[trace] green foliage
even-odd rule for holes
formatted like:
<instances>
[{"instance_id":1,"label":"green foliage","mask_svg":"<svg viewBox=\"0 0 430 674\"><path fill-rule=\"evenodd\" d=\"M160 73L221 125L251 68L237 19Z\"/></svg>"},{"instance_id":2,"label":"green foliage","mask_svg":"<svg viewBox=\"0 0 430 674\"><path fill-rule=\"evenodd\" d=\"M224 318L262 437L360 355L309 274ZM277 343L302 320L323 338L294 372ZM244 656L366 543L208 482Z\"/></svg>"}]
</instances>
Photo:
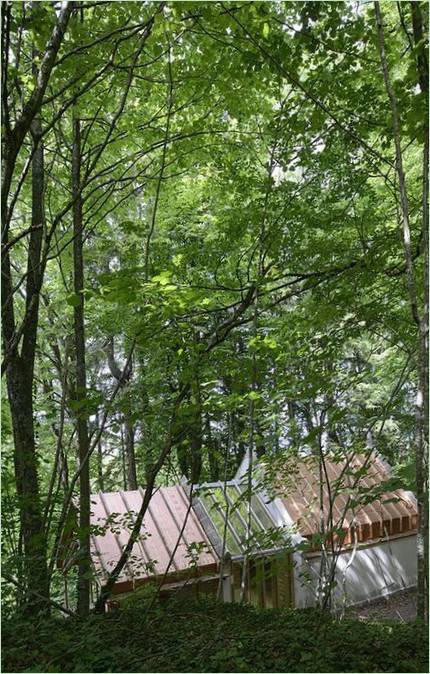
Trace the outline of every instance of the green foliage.
<instances>
[{"instance_id":1,"label":"green foliage","mask_svg":"<svg viewBox=\"0 0 430 674\"><path fill-rule=\"evenodd\" d=\"M299 610L265 611L239 604L218 604L211 601L184 601L179 593L177 599L147 613L148 600L134 601L121 611L103 616L94 616L86 620L43 618L25 621L16 617L3 621L2 671L84 672L337 672L427 672L426 629L422 624L370 623L349 619L341 621L312 609Z\"/></svg>"},{"instance_id":2,"label":"green foliage","mask_svg":"<svg viewBox=\"0 0 430 674\"><path fill-rule=\"evenodd\" d=\"M414 406L417 378L417 339L404 274L404 256L399 237L398 196L393 173L393 128L379 60L374 12L370 3L312 2L173 2L162 5L137 2L84 3L71 17L40 110L45 152L45 227L43 244L47 259L41 291L33 395L41 509L51 517L48 545L51 554L67 482L58 476L58 448L64 451L69 478L77 471L76 419L89 416L92 438L106 415L101 440L90 459L91 489L123 489L125 480L125 424L133 426L138 482L143 485L171 430L182 435L158 475L158 484L172 484L198 464L200 481L232 477L249 443L269 462L287 450L293 456L315 452L323 440L332 454L362 450L370 427L375 447L396 469L403 485L413 489L416 432ZM411 237L420 312L423 308L422 183L423 130L426 120L426 96L418 90L417 49L410 44L413 32L409 3L397 3L382 2L389 64L398 104L411 219ZM40 56L56 20L54 3L11 3L7 93L12 126L35 87L34 67L40 64ZM11 222L11 280L17 335L26 311L27 229L31 223L30 136L17 156L11 193L23 179ZM72 107L82 124L85 289L81 296L74 293L70 197L72 130ZM4 551L12 571L21 577L17 542L20 538L10 413L6 402L2 405L3 483L7 488ZM76 401L72 310L82 302L85 310L88 392ZM113 342L119 370L134 346L127 382L119 388L107 362L106 345ZM236 321L236 312L253 283L258 283L258 317L252 301ZM212 666L224 668L242 648L232 643ZM185 383L192 389L176 410L174 400ZM157 12L144 45L145 24ZM241 654L234 667L246 667ZM251 433L250 407L256 413Z\"/></svg>"}]
</instances>

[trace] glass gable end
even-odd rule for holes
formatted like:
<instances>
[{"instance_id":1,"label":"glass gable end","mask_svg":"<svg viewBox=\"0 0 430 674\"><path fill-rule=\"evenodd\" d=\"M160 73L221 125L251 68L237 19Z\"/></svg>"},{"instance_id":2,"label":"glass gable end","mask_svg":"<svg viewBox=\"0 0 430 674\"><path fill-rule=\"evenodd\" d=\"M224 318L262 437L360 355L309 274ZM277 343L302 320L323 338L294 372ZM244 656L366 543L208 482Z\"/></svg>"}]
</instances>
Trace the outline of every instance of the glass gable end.
<instances>
[{"instance_id":1,"label":"glass gable end","mask_svg":"<svg viewBox=\"0 0 430 674\"><path fill-rule=\"evenodd\" d=\"M229 552L233 557L248 554L256 554L289 547L289 538L288 533L284 527L277 527L270 513L261 496L256 493L252 493L249 513L247 485L236 482L228 482L225 486L222 482L205 485L201 485L195 489L195 494L215 530L218 537L221 542L225 539L225 551ZM248 534L248 526L250 516L249 537Z\"/></svg>"}]
</instances>

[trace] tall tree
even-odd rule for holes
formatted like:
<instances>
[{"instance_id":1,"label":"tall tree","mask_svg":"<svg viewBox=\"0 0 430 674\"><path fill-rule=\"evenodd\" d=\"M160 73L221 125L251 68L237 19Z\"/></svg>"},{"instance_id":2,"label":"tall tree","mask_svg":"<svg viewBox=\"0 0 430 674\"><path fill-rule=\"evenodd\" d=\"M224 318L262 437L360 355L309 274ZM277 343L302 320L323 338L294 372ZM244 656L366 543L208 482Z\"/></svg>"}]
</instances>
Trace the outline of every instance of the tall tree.
<instances>
[{"instance_id":1,"label":"tall tree","mask_svg":"<svg viewBox=\"0 0 430 674\"><path fill-rule=\"evenodd\" d=\"M107 342L106 351L110 372L121 388L123 393L123 406L125 410L123 414L124 423L126 476L126 488L130 490L134 490L138 489L135 448L135 428L129 393L130 389L128 385L132 377L133 369L132 359L125 373L122 372L115 358L114 338L110 337Z\"/></svg>"},{"instance_id":2,"label":"tall tree","mask_svg":"<svg viewBox=\"0 0 430 674\"><path fill-rule=\"evenodd\" d=\"M14 346L6 373L14 439L14 459L17 491L24 549L25 578L29 601L33 598L31 593L36 591L49 598L49 591L46 560L46 543L39 491L38 464L34 424L33 389L39 302L41 282L40 260L45 220L44 209L44 154L43 145L40 141L41 124L40 119L35 118L31 126L34 148L32 163L32 217L33 229L29 241L27 268L26 299L27 322L23 333L21 350ZM12 296L8 295L5 299L3 326L6 345L13 340L15 325ZM6 282L6 287L12 292L10 284Z\"/></svg>"},{"instance_id":3,"label":"tall tree","mask_svg":"<svg viewBox=\"0 0 430 674\"><path fill-rule=\"evenodd\" d=\"M46 560L46 540L41 509L34 421L34 374L39 313L40 292L43 278L42 252L45 230L44 196L45 192L44 155L40 110L56 56L62 43L72 9L72 3L65 2L61 10L43 53L39 57L39 67L32 66L34 82L31 93L23 103L21 111L12 122L11 93L11 84L9 68L12 12L12 5L8 4L2 13L2 77L3 135L4 151L2 155L2 316L3 344L7 362L6 375L14 438L14 461L24 554L25 577L27 594L26 600L39 608L46 608L46 603L34 599L36 590L41 596L50 597ZM31 149L27 166L31 168L31 225L29 233L26 273L25 300L25 318L20 325L15 305L13 276L9 248L10 244L9 229L13 211L13 203L9 204L9 195L18 156L30 131L31 137ZM33 56L37 55L32 44Z\"/></svg>"},{"instance_id":4,"label":"tall tree","mask_svg":"<svg viewBox=\"0 0 430 674\"><path fill-rule=\"evenodd\" d=\"M81 123L78 116L74 116L73 121L72 181L73 209L73 263L75 299L74 306L74 333L76 368L75 404L78 442L79 470L79 546L78 573L78 613L83 616L89 613L90 590L90 471L86 372L84 306L83 222L82 217L81 176Z\"/></svg>"},{"instance_id":5,"label":"tall tree","mask_svg":"<svg viewBox=\"0 0 430 674\"><path fill-rule=\"evenodd\" d=\"M416 399L416 468L418 515L417 554L418 580L418 615L423 619L428 620L428 556L429 552L428 527L428 414L429 410L428 397L428 276L424 283L424 306L420 307L419 293L411 241L411 218L402 147L402 132L397 99L392 84L387 61L383 20L379 2L375 2L375 11L377 23L380 59L386 91L390 102L395 150L400 209L399 217L405 262L405 272L412 317L417 327L418 345L417 369L418 373L418 387ZM428 215L428 129L426 124L423 158L423 235L427 228L426 222ZM412 8L414 35L416 39L420 72L419 78L421 87L425 87L425 80L423 76L422 51L422 30L419 9ZM428 250L425 244L425 275L428 275Z\"/></svg>"}]
</instances>

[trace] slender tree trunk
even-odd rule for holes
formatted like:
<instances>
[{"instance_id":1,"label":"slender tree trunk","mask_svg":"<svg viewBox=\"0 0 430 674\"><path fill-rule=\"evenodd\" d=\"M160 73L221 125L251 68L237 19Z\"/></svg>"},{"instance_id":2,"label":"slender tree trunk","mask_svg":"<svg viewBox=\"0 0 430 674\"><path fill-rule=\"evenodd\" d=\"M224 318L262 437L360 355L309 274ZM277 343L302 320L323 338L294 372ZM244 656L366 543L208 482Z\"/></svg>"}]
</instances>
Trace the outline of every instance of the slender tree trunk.
<instances>
[{"instance_id":1,"label":"slender tree trunk","mask_svg":"<svg viewBox=\"0 0 430 674\"><path fill-rule=\"evenodd\" d=\"M63 41L74 3L65 1L57 16L57 22L53 29L44 52L41 56L40 68L36 73L35 84L29 97L16 121L15 126L4 135L4 150L2 158L2 183L1 187L2 197L2 242L5 242L3 236L7 231L11 212L8 218L8 197L15 170L16 161L21 148L28 133L31 129L41 108L42 102L51 74L57 54ZM7 55L2 54L2 61L7 63ZM3 105L7 108L7 101L3 101Z\"/></svg>"},{"instance_id":2,"label":"slender tree trunk","mask_svg":"<svg viewBox=\"0 0 430 674\"><path fill-rule=\"evenodd\" d=\"M135 453L135 428L132 420L130 411L128 410L124 416L125 444L126 471L127 475L127 488L130 490L134 490L138 489Z\"/></svg>"},{"instance_id":3,"label":"slender tree trunk","mask_svg":"<svg viewBox=\"0 0 430 674\"><path fill-rule=\"evenodd\" d=\"M123 377L120 367L115 358L115 351L114 338L111 337L106 346L106 352L109 368L112 375L121 385L123 391L123 395L127 403L127 410L123 415L124 439L124 448L126 483L126 489L132 490L136 490L138 485L136 464L135 451L135 426L132 419L131 408L131 401L127 395L128 391L128 385L132 375L132 363Z\"/></svg>"},{"instance_id":4,"label":"slender tree trunk","mask_svg":"<svg viewBox=\"0 0 430 674\"><path fill-rule=\"evenodd\" d=\"M32 591L39 591L44 597L49 597L49 592L46 561L46 541L42 519L34 429L32 389L33 381L30 364L18 356L11 359L7 372L8 395L11 413L14 439L14 458L15 476L22 533L24 557L24 569L28 594L27 600L31 602L31 611L47 608L45 601L40 605L32 596Z\"/></svg>"},{"instance_id":5,"label":"slender tree trunk","mask_svg":"<svg viewBox=\"0 0 430 674\"><path fill-rule=\"evenodd\" d=\"M74 308L74 327L76 366L76 401L81 403L77 409L77 420L78 450L80 467L79 538L78 587L78 614L85 617L89 612L90 590L90 489L89 462L86 457L89 447L86 401L86 373L85 350L84 307L83 289L84 285L82 219L82 202L80 190L81 145L80 136L80 122L79 118L73 118L73 125L72 192L75 199L73 210L73 234L74 290L76 297L76 302Z\"/></svg>"},{"instance_id":6,"label":"slender tree trunk","mask_svg":"<svg viewBox=\"0 0 430 674\"><path fill-rule=\"evenodd\" d=\"M428 363L429 356L428 341L428 246L428 173L429 147L428 130L426 130L423 169L424 182L423 199L424 203L423 212L424 254L424 310L419 325L418 373L419 377L416 408L417 430L416 476L418 511L418 533L417 537L418 575L417 615L428 622L428 604L429 600L428 583L429 561L428 496L428 452L429 430L429 399L428 380L429 376Z\"/></svg>"},{"instance_id":7,"label":"slender tree trunk","mask_svg":"<svg viewBox=\"0 0 430 674\"><path fill-rule=\"evenodd\" d=\"M423 314L419 327L419 353L420 365L419 369L418 416L418 427L417 482L420 486L418 499L421 504L422 514L419 520L419 543L423 551L421 563L423 571L421 580L421 592L419 596L418 615L424 617L428 621L429 536L428 521L429 514L428 507L428 452L429 430L429 373L428 369L429 357L428 339L429 317L429 249L428 232L429 210L428 206L429 192L429 141L428 116L424 121L423 172L422 195L422 241L424 256L424 299ZM428 111L428 91L429 85L427 52L425 47L423 19L419 2L410 2L411 8L414 41L417 52L416 56L418 80L422 92L427 103L426 107ZM422 590L424 584L424 593Z\"/></svg>"},{"instance_id":8,"label":"slender tree trunk","mask_svg":"<svg viewBox=\"0 0 430 674\"><path fill-rule=\"evenodd\" d=\"M7 383L14 438L14 456L15 474L21 522L27 595L26 599L32 610L46 610L47 604L35 599L34 590L48 597L49 591L46 556L46 545L40 499L34 424L33 401L33 390L36 338L38 323L40 279L40 264L44 219L43 195L44 191L44 175L43 146L40 142L32 159L32 224L41 226L30 234L27 269L26 309L30 314L23 336L21 355L15 348L7 370ZM6 343L14 333L13 297L8 296L3 316L3 327ZM35 144L41 131L40 121L35 119L32 124L32 134ZM3 279L7 290L11 290L10 275ZM10 273L9 260L7 256L6 264Z\"/></svg>"},{"instance_id":9,"label":"slender tree trunk","mask_svg":"<svg viewBox=\"0 0 430 674\"><path fill-rule=\"evenodd\" d=\"M213 437L210 424L210 419L208 414L206 412L205 419L205 428L206 432L205 434L206 438L205 440L207 447L208 452L209 474L209 481L218 481L219 479L220 468L219 463L219 453L217 439Z\"/></svg>"},{"instance_id":10,"label":"slender tree trunk","mask_svg":"<svg viewBox=\"0 0 430 674\"><path fill-rule=\"evenodd\" d=\"M121 464L122 474L123 486L124 490L128 490L127 479L126 454L124 438L124 424L120 422L120 433L121 447L120 445L121 453Z\"/></svg>"},{"instance_id":11,"label":"slender tree trunk","mask_svg":"<svg viewBox=\"0 0 430 674\"><path fill-rule=\"evenodd\" d=\"M33 403L33 389L36 339L38 323L39 295L41 279L40 264L44 219L44 207L43 203L44 183L43 145L39 143L32 160L32 223L41 226L30 234L27 267L26 308L30 315L23 335L21 355L18 350L18 344L13 351L7 370L7 387L12 420L14 443L14 462L24 555L24 567L27 594L26 601L31 604L31 610L46 610L47 604L35 599L34 590L48 598L49 590L46 556L46 544L39 492L38 472L35 439ZM3 263L3 271L7 273L2 280L5 286L6 296L3 306L3 332L6 344L12 341L15 327L9 257L5 256ZM41 130L40 120L35 119L32 124L32 134L36 144Z\"/></svg>"},{"instance_id":12,"label":"slender tree trunk","mask_svg":"<svg viewBox=\"0 0 430 674\"><path fill-rule=\"evenodd\" d=\"M418 589L417 615L424 620L428 620L428 582L427 578L428 560L428 525L427 521L428 469L428 283L427 272L424 280L425 292L424 309L420 311L415 271L413 261L411 245L410 216L406 182L401 145L401 129L396 97L390 78L385 50L385 38L382 17L379 2L375 2L380 57L385 86L390 103L392 116L393 134L396 156L396 168L399 186L402 243L404 252L406 277L412 316L417 327L418 337L418 357L417 361L418 379L418 386L416 404L416 435L417 439L416 458L416 489L418 508L417 555L418 577L417 583ZM426 129L424 144L423 199L424 240L427 227L428 207L428 133ZM415 39L422 37L422 30L420 18L413 7L412 11L414 35ZM421 72L422 54L418 51L417 66L418 64L420 86L424 87L427 81ZM429 262L427 249L425 255L425 263Z\"/></svg>"},{"instance_id":13,"label":"slender tree trunk","mask_svg":"<svg viewBox=\"0 0 430 674\"><path fill-rule=\"evenodd\" d=\"M98 489L103 492L104 490L104 486L103 463L103 450L101 441L101 437L97 443L97 467L98 485ZM99 415L97 411L96 418L96 423L98 429L100 424Z\"/></svg>"},{"instance_id":14,"label":"slender tree trunk","mask_svg":"<svg viewBox=\"0 0 430 674\"><path fill-rule=\"evenodd\" d=\"M225 510L221 553L220 557L219 576L217 594L217 601L221 599L223 592L224 569L227 561L230 565L231 555L226 550L229 513L230 506L227 496L228 467L229 461L229 456L231 452L232 431L231 414L230 412L227 417L227 441L225 447L224 457L223 494L225 506Z\"/></svg>"},{"instance_id":15,"label":"slender tree trunk","mask_svg":"<svg viewBox=\"0 0 430 674\"><path fill-rule=\"evenodd\" d=\"M106 603L121 572L128 559L134 544L137 540L140 534L143 520L151 499L157 475L163 466L168 455L169 455L174 444L182 438L183 430L173 435L172 430L177 418L177 412L181 403L188 393L189 388L189 384L184 384L175 401L170 427L169 436L157 459L147 477L147 482L140 509L135 521L129 538L115 567L102 587L99 595L95 603L94 611L102 614L105 610Z\"/></svg>"},{"instance_id":16,"label":"slender tree trunk","mask_svg":"<svg viewBox=\"0 0 430 674\"><path fill-rule=\"evenodd\" d=\"M46 532L48 538L57 494L61 486L65 497L68 489L68 475L67 462L63 440L65 417L65 412L67 397L67 391L65 382L67 375L67 363L65 355L63 368L63 363L59 361L59 373L61 388L61 398L59 414L59 426L54 422L51 423L52 432L56 438L56 445L55 458L44 508L44 524ZM51 380L44 380L44 392L49 395L54 396L54 388Z\"/></svg>"},{"instance_id":17,"label":"slender tree trunk","mask_svg":"<svg viewBox=\"0 0 430 674\"><path fill-rule=\"evenodd\" d=\"M252 506L253 482L254 456L256 452L255 433L255 423L256 419L255 410L255 398L251 395L249 399L249 446L248 450L249 460L247 475L246 498L247 496L246 539L246 547L244 552L241 578L240 597L240 603L245 601L246 590L248 590L248 596L249 598L251 589L250 584L251 581L249 573L250 565L250 552L252 529ZM258 372L256 355L255 350L252 355L252 374L251 389L250 393L255 394L258 390ZM253 334L254 340L258 335L258 287L254 306L253 327ZM260 244L260 261L261 259L261 242ZM248 578L248 589L246 586Z\"/></svg>"},{"instance_id":18,"label":"slender tree trunk","mask_svg":"<svg viewBox=\"0 0 430 674\"><path fill-rule=\"evenodd\" d=\"M197 484L200 480L202 468L202 444L203 440L202 419L202 412L201 393L198 369L196 367L195 376L195 381L193 387L193 393L196 403L196 408L194 417L190 431L191 465L190 475L192 484Z\"/></svg>"}]
</instances>

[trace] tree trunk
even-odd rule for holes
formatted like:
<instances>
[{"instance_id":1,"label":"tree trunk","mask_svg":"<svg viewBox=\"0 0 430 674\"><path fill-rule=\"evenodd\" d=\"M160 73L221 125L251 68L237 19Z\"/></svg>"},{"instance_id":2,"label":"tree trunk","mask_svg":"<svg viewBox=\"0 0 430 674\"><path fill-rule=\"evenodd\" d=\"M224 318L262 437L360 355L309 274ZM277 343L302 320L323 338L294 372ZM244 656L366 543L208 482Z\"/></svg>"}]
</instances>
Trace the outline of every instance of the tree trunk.
<instances>
[{"instance_id":1,"label":"tree trunk","mask_svg":"<svg viewBox=\"0 0 430 674\"><path fill-rule=\"evenodd\" d=\"M132 362L123 377L120 367L119 367L115 359L115 351L114 338L110 337L106 346L106 352L109 368L112 375L121 385L127 405L127 411L123 414L125 459L126 489L131 490L136 490L138 486L135 451L135 427L132 419L131 408L131 401L127 400L128 384L132 375Z\"/></svg>"},{"instance_id":2,"label":"tree trunk","mask_svg":"<svg viewBox=\"0 0 430 674\"><path fill-rule=\"evenodd\" d=\"M417 327L418 337L418 357L417 361L418 379L418 386L416 402L416 435L417 439L416 458L416 489L418 509L417 556L418 577L417 582L418 597L417 602L417 615L424 620L428 620L428 584L427 580L428 558L428 525L427 521L428 467L428 285L427 270L425 270L424 289L425 298L423 311L420 310L411 246L410 215L405 173L403 167L400 120L395 93L390 79L385 51L385 38L379 2L375 2L375 11L377 23L380 58L386 91L390 102L396 158L396 169L399 185L402 242L405 259L405 271L412 317ZM423 197L423 208L424 240L428 222L428 134L426 126L424 144ZM422 38L422 27L419 8L412 9L414 40ZM417 62L420 86L424 88L428 80L422 73L422 53L418 50ZM425 250L425 267L428 262L428 251Z\"/></svg>"},{"instance_id":3,"label":"tree trunk","mask_svg":"<svg viewBox=\"0 0 430 674\"><path fill-rule=\"evenodd\" d=\"M194 397L196 402L196 408L190 430L189 439L190 437L191 461L191 468L190 472L192 484L198 484L200 480L202 468L202 444L203 436L202 423L202 408L200 384L198 370L196 369L194 386L192 385Z\"/></svg>"},{"instance_id":4,"label":"tree trunk","mask_svg":"<svg viewBox=\"0 0 430 674\"><path fill-rule=\"evenodd\" d=\"M183 441L178 444L176 451L177 459L181 476L189 480L190 478L189 452L188 449L188 441ZM150 467L148 475L151 469Z\"/></svg>"},{"instance_id":5,"label":"tree trunk","mask_svg":"<svg viewBox=\"0 0 430 674\"><path fill-rule=\"evenodd\" d=\"M12 420L14 441L14 458L15 476L20 516L24 555L24 570L26 581L26 602L31 602L31 612L47 609L46 602L37 601L32 593L36 591L49 598L49 590L46 560L46 539L43 525L41 509L34 430L32 389L33 383L33 377L29 367L29 363L17 356L11 359L7 372L7 380L8 394Z\"/></svg>"},{"instance_id":6,"label":"tree trunk","mask_svg":"<svg viewBox=\"0 0 430 674\"><path fill-rule=\"evenodd\" d=\"M82 217L82 201L80 191L80 171L81 161L80 122L79 118L73 118L73 127L72 188L72 193L75 200L73 208L73 235L74 290L76 297L74 309L74 326L76 369L76 400L79 404L76 417L80 474L79 529L78 595L78 613L82 616L89 615L90 587L90 494L89 462L87 456L89 445L86 403L86 379L85 346L83 278L84 280L83 257Z\"/></svg>"},{"instance_id":7,"label":"tree trunk","mask_svg":"<svg viewBox=\"0 0 430 674\"><path fill-rule=\"evenodd\" d=\"M416 466L417 478L417 498L420 508L418 543L420 547L419 554L419 560L421 568L418 598L418 615L422 617L428 622L428 577L429 571L428 486L429 395L428 386L429 376L428 367L429 359L428 338L429 316L429 287L428 228L429 210L428 206L429 190L429 143L428 116L424 121L423 168L422 199L422 228L424 259L424 300L423 313L419 326L419 385L417 410L418 424L418 446ZM416 55L418 79L419 85L427 103L426 107L428 111L428 62L424 39L423 19L419 2L411 2L411 7L414 41L417 51Z\"/></svg>"},{"instance_id":8,"label":"tree trunk","mask_svg":"<svg viewBox=\"0 0 430 674\"><path fill-rule=\"evenodd\" d=\"M57 15L57 22L52 31L44 52L41 56L39 68L35 73L35 84L29 97L25 103L21 113L16 120L15 126L4 135L4 150L2 158L2 239L4 243L4 233L7 233L11 213L8 214L8 197L15 170L16 161L27 134L32 129L36 121L58 52L61 46L73 8L74 2L65 2ZM7 106L7 101L3 101L4 106ZM2 54L4 63L6 55Z\"/></svg>"},{"instance_id":9,"label":"tree trunk","mask_svg":"<svg viewBox=\"0 0 430 674\"><path fill-rule=\"evenodd\" d=\"M98 484L98 488L102 493L104 490L104 486L103 463L103 450L102 443L100 438L97 443L97 472ZM98 411L96 414L96 424L97 430L100 426L100 421Z\"/></svg>"},{"instance_id":10,"label":"tree trunk","mask_svg":"<svg viewBox=\"0 0 430 674\"><path fill-rule=\"evenodd\" d=\"M130 490L137 490L138 486L137 481L137 476L135 454L135 430L130 411L127 411L124 416L125 442L126 473L127 477L127 488Z\"/></svg>"},{"instance_id":11,"label":"tree trunk","mask_svg":"<svg viewBox=\"0 0 430 674\"><path fill-rule=\"evenodd\" d=\"M33 400L34 369L39 307L39 295L41 280L40 264L44 219L44 173L43 146L40 142L32 159L32 224L41 226L30 234L27 268L26 307L29 317L23 335L21 355L18 344L14 347L6 373L9 403L11 412L14 441L14 464L24 552L24 568L26 580L26 602L31 605L31 610L46 610L48 604L35 598L34 591L49 598L49 586L46 557L46 543L40 499L34 425ZM3 258L3 291L6 295L3 302L3 332L6 345L13 340L15 329L10 264L8 255ZM40 121L36 118L32 125L32 134L36 140L41 131Z\"/></svg>"},{"instance_id":12,"label":"tree trunk","mask_svg":"<svg viewBox=\"0 0 430 674\"><path fill-rule=\"evenodd\" d=\"M123 488L126 492L127 488L127 477L126 460L125 453L124 430L124 425L120 420L120 433L121 447L120 445L121 453L121 466L122 474Z\"/></svg>"},{"instance_id":13,"label":"tree trunk","mask_svg":"<svg viewBox=\"0 0 430 674\"><path fill-rule=\"evenodd\" d=\"M205 441L207 446L208 455L209 471L209 481L218 481L220 476L219 455L219 451L217 439L213 437L210 424L210 419L208 413L205 416L205 423L206 437Z\"/></svg>"}]
</instances>

